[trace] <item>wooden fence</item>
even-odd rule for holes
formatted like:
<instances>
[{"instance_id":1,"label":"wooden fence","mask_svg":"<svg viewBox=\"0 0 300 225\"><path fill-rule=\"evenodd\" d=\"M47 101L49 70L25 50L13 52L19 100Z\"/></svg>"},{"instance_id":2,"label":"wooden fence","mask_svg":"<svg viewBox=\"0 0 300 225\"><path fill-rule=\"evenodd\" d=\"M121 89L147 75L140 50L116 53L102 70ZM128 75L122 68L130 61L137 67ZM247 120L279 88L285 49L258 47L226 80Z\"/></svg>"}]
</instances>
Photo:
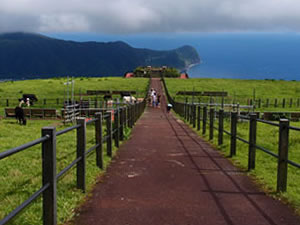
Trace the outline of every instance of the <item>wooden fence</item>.
<instances>
[{"instance_id":1,"label":"wooden fence","mask_svg":"<svg viewBox=\"0 0 300 225\"><path fill-rule=\"evenodd\" d=\"M119 141L124 139L124 128L128 127L132 128L137 120L143 112L146 105L145 99L144 101L136 104L118 108L114 110L114 122L112 122L112 112L108 112L104 114L100 113L95 114L95 118L88 121L83 117L77 119L77 125L65 129L57 132L55 127L46 127L42 128L42 137L18 147L0 153L0 160L4 159L8 157L38 144L42 144L42 187L30 197L0 221L0 225L6 224L14 218L29 205L40 196L42 196L43 202L43 225L53 225L57 224L57 183L61 177L73 167L76 166L77 177L76 175L77 188L85 192L86 188L86 158L92 151L96 151L96 164L99 168L103 169L102 146L106 142L107 155L112 158L112 148L113 142L116 147L119 147ZM56 138L60 136L73 130L77 130L77 155L75 160L65 168L57 174L56 171ZM89 149L86 149L86 126L94 123L95 129L95 145ZM103 135L103 123L106 127L106 133Z\"/></svg>"},{"instance_id":2,"label":"wooden fence","mask_svg":"<svg viewBox=\"0 0 300 225\"><path fill-rule=\"evenodd\" d=\"M219 103L223 102L227 104L239 104L243 105L254 106L254 108L287 108L285 109L292 108L299 108L300 106L300 98L257 98L255 99L247 97L222 96L216 97L217 96L210 97L206 97L202 95L202 92L197 93L193 95L193 92L182 92L186 95L177 95L172 99L178 102L182 101L191 102L197 103L195 102L210 103Z\"/></svg>"},{"instance_id":3,"label":"wooden fence","mask_svg":"<svg viewBox=\"0 0 300 225\"><path fill-rule=\"evenodd\" d=\"M218 130L218 145L223 145L223 134L226 134L230 136L230 155L231 157L235 155L237 150L236 146L237 140L247 144L248 144L248 171L255 169L256 157L256 150L259 150L277 159L277 192L285 192L287 189L287 182L288 164L299 169L300 169L300 164L293 161L289 160L288 156L289 136L289 131L291 130L300 131L300 128L291 126L288 119L280 119L279 123L272 122L267 120L259 119L257 113L251 113L247 116L238 114L238 112L226 112L222 109L216 112L214 108L210 108L209 105L198 105L190 103L175 102L169 94L164 79L163 82L166 92L168 100L173 106L174 111L182 117L196 129L204 134L207 134L207 127L209 130L209 140L213 140L214 136L214 130ZM257 123L262 123L279 128L278 154L276 154L270 150L263 147L256 143L257 137ZM247 140L237 135L237 125L239 120L249 121L249 138ZM230 132L224 129L224 117L230 117ZM213 125L216 119L218 119L218 126Z\"/></svg>"}]
</instances>

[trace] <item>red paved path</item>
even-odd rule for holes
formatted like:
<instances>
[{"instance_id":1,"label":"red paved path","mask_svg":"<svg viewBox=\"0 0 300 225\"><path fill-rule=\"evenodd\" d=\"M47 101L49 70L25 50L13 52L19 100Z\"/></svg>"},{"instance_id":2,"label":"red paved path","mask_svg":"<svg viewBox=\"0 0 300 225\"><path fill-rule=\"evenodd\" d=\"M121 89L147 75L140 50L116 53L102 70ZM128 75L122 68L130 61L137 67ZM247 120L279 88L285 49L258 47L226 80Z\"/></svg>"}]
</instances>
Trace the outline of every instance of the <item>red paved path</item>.
<instances>
[{"instance_id":1,"label":"red paved path","mask_svg":"<svg viewBox=\"0 0 300 225\"><path fill-rule=\"evenodd\" d=\"M167 115L160 109L148 108L133 130L132 138L121 147L115 161L111 165L102 182L98 184L94 190L90 199L80 211L80 216L76 219L75 224L80 225L101 225L206 225L293 225L300 224L299 220L288 207L268 197L257 189L243 173L231 165L231 163L217 152L180 121L176 120L172 115ZM161 91L159 80L154 80L152 86ZM164 96L161 104L165 104Z\"/></svg>"}]
</instances>

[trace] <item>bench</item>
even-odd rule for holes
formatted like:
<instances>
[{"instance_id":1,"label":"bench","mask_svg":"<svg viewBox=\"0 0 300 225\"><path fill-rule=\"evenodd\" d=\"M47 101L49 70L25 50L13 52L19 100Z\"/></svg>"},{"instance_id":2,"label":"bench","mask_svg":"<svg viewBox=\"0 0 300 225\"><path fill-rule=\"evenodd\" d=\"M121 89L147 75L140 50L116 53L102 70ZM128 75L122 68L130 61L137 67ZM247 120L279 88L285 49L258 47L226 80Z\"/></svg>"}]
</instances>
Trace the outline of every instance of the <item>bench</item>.
<instances>
[{"instance_id":1,"label":"bench","mask_svg":"<svg viewBox=\"0 0 300 225\"><path fill-rule=\"evenodd\" d=\"M24 116L30 118L34 117L37 118L57 118L57 114L56 109L42 108L23 108L24 112ZM15 117L15 108L5 108L5 117Z\"/></svg>"}]
</instances>

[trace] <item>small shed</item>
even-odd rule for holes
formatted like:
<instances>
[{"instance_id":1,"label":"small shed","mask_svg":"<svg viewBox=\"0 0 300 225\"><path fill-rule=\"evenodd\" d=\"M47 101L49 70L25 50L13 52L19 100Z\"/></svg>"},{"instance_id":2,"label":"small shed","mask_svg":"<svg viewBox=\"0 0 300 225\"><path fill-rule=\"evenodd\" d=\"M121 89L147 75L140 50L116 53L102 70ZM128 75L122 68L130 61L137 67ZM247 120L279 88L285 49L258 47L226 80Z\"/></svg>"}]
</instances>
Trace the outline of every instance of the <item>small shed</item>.
<instances>
[{"instance_id":1,"label":"small shed","mask_svg":"<svg viewBox=\"0 0 300 225\"><path fill-rule=\"evenodd\" d=\"M126 73L124 77L126 78L130 78L134 77L134 73L130 72Z\"/></svg>"},{"instance_id":2,"label":"small shed","mask_svg":"<svg viewBox=\"0 0 300 225\"><path fill-rule=\"evenodd\" d=\"M187 73L181 73L180 75L180 79L188 79L189 77Z\"/></svg>"}]
</instances>

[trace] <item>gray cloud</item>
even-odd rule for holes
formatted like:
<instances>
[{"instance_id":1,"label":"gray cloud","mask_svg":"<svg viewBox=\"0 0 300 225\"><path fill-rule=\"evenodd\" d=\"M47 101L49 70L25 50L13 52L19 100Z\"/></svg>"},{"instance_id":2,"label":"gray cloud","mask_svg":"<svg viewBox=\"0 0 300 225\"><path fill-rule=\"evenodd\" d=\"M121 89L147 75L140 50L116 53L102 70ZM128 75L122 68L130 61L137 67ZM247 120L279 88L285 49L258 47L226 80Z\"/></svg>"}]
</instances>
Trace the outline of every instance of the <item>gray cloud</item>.
<instances>
[{"instance_id":1,"label":"gray cloud","mask_svg":"<svg viewBox=\"0 0 300 225\"><path fill-rule=\"evenodd\" d=\"M20 31L49 32L82 32L123 33L160 32L191 32L214 31L300 31L300 15L298 12L300 8L300 2L295 0L193 0L178 1L174 0L89 0L0 0L0 32Z\"/></svg>"}]
</instances>

